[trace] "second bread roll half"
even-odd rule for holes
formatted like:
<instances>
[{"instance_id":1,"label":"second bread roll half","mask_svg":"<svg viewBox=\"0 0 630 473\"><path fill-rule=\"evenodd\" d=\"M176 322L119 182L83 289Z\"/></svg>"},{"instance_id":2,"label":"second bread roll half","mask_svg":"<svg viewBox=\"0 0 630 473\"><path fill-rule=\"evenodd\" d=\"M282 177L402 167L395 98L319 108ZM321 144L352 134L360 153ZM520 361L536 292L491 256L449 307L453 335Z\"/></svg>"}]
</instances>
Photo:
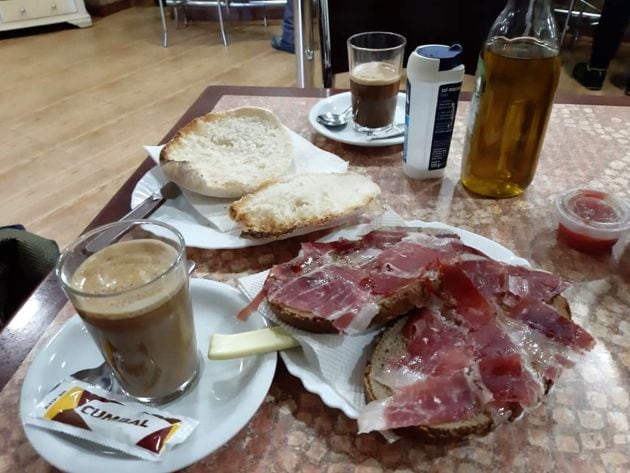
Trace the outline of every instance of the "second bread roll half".
<instances>
[{"instance_id":1,"label":"second bread roll half","mask_svg":"<svg viewBox=\"0 0 630 473\"><path fill-rule=\"evenodd\" d=\"M356 215L376 201L380 193L380 187L369 178L355 173L306 173L285 177L279 182L268 185L232 203L229 209L230 217L240 225L243 235L256 238L277 237L306 227L321 227L338 220Z\"/></svg>"}]
</instances>

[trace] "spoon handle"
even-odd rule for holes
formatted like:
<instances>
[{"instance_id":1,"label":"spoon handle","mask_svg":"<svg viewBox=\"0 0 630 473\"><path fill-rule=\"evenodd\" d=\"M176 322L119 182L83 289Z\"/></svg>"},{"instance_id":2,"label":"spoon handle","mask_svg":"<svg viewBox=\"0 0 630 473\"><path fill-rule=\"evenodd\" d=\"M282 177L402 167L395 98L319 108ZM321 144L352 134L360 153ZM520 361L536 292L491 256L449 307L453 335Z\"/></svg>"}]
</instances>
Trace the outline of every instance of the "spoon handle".
<instances>
[{"instance_id":1,"label":"spoon handle","mask_svg":"<svg viewBox=\"0 0 630 473\"><path fill-rule=\"evenodd\" d=\"M380 140L399 137L404 135L404 129L392 133L388 133L376 135L371 135L367 137L368 141L371 141Z\"/></svg>"}]
</instances>

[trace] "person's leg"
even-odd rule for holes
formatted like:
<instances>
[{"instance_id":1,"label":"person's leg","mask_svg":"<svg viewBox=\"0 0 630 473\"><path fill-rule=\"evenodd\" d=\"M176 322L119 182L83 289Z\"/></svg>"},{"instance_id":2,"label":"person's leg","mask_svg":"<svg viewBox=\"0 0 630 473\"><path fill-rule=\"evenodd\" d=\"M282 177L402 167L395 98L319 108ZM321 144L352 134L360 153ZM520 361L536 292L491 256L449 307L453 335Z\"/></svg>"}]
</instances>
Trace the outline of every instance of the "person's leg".
<instances>
[{"instance_id":1,"label":"person's leg","mask_svg":"<svg viewBox=\"0 0 630 473\"><path fill-rule=\"evenodd\" d=\"M282 41L285 45L289 45L294 46L294 21L293 0L288 0L285 8L282 26Z\"/></svg>"},{"instance_id":2,"label":"person's leg","mask_svg":"<svg viewBox=\"0 0 630 473\"><path fill-rule=\"evenodd\" d=\"M287 0L284 12L282 27L282 35L273 37L271 41L272 48L285 52L294 53L294 23L293 0Z\"/></svg>"},{"instance_id":3,"label":"person's leg","mask_svg":"<svg viewBox=\"0 0 630 473\"><path fill-rule=\"evenodd\" d=\"M606 0L602 12L599 23L594 35L590 63L578 63L573 70L573 77L582 85L592 90L597 90L601 89L606 75L607 69L622 40L624 31L630 19L630 0Z\"/></svg>"},{"instance_id":4,"label":"person's leg","mask_svg":"<svg viewBox=\"0 0 630 473\"><path fill-rule=\"evenodd\" d=\"M617 50L621 42L626 27L630 18L630 1L626 0L606 0L604 5L599 23L593 39L592 51L590 65L592 68L603 69L607 69Z\"/></svg>"}]
</instances>

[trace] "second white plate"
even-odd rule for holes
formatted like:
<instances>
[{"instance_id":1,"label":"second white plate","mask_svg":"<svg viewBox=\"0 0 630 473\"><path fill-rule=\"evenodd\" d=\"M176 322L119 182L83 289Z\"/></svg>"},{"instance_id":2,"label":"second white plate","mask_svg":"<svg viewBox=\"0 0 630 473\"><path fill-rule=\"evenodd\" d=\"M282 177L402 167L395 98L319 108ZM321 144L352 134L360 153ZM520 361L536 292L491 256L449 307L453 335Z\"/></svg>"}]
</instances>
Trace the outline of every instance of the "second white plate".
<instances>
[{"instance_id":1,"label":"second white plate","mask_svg":"<svg viewBox=\"0 0 630 473\"><path fill-rule=\"evenodd\" d=\"M404 136L400 136L386 139L374 140L368 140L366 135L355 131L351 123L349 123L343 128L339 130L332 130L325 127L317 122L316 117L325 112L341 113L351 104L351 92L344 92L326 98L320 101L312 107L309 113L309 122L316 131L330 139L344 143L349 144L367 147L377 147L401 144L404 142ZM394 123L404 123L405 119L405 93L400 92L398 97Z\"/></svg>"},{"instance_id":2,"label":"second white plate","mask_svg":"<svg viewBox=\"0 0 630 473\"><path fill-rule=\"evenodd\" d=\"M154 473L173 471L191 464L208 455L232 438L253 416L265 398L275 371L277 357L275 353L233 360L219 361L205 359L211 333L232 333L263 328L266 324L262 316L255 314L244 323L237 320L235 315L247 302L244 296L233 287L211 280L191 279L191 292L198 347L204 360L199 382L193 389L177 400L163 406L166 411L194 418L199 421L199 425L185 442L164 453L163 459L158 462L146 461L103 449L97 445L83 442L33 426L24 424L24 420L46 393L60 381L77 370L99 365L103 359L77 314L69 319L62 328L40 351L30 365L22 386L20 402L20 417L27 437L37 452L50 463L63 471L101 473L109 472Z\"/></svg>"}]
</instances>

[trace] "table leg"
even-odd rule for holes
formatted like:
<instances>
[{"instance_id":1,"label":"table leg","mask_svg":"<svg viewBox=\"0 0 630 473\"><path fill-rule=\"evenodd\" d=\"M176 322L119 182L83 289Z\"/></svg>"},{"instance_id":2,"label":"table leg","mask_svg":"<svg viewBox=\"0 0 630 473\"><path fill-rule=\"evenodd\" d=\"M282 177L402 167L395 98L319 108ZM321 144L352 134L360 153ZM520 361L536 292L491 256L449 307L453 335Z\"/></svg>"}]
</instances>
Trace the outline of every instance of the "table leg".
<instances>
[{"instance_id":1,"label":"table leg","mask_svg":"<svg viewBox=\"0 0 630 473\"><path fill-rule=\"evenodd\" d=\"M312 24L313 20L312 0L287 0L294 2L295 46L297 86L301 88L312 88L314 85L314 57L313 34Z\"/></svg>"}]
</instances>

